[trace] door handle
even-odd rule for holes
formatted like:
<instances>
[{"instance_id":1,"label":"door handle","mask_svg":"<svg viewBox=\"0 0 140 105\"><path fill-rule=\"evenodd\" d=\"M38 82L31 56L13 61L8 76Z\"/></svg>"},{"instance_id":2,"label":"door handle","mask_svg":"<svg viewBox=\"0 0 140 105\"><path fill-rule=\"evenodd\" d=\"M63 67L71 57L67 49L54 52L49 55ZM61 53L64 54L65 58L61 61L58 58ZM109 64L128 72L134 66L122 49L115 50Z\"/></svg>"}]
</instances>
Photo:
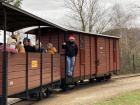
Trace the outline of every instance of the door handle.
<instances>
[{"instance_id":1,"label":"door handle","mask_svg":"<svg viewBox=\"0 0 140 105\"><path fill-rule=\"evenodd\" d=\"M97 64L100 64L100 61L98 60L96 60Z\"/></svg>"}]
</instances>

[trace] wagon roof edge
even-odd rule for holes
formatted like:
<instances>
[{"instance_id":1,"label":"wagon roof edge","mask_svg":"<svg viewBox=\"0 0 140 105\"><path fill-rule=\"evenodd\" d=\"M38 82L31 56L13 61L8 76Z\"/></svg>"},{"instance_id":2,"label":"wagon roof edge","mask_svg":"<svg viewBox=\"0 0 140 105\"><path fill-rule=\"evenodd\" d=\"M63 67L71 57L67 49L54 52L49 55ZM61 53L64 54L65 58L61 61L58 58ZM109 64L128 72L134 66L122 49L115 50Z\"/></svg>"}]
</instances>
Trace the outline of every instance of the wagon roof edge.
<instances>
[{"instance_id":1,"label":"wagon roof edge","mask_svg":"<svg viewBox=\"0 0 140 105\"><path fill-rule=\"evenodd\" d=\"M35 15L20 8L18 8L12 5L2 1L3 0L0 0L0 5L5 6L7 8L9 8L13 10L28 16L31 18L33 18L39 21L44 23L45 25L45 23L51 26L58 28L62 30L66 31L68 30L64 28L51 22L39 17ZM20 30L19 28L18 30ZM17 31L16 29L15 31ZM22 28L21 27L21 29L22 29Z\"/></svg>"},{"instance_id":2,"label":"wagon roof edge","mask_svg":"<svg viewBox=\"0 0 140 105\"><path fill-rule=\"evenodd\" d=\"M91 32L87 32L79 30L67 30L73 32L77 32L87 34L99 36L109 37L113 38L117 38L119 39L121 38L117 36L113 36L104 34L100 34Z\"/></svg>"},{"instance_id":3,"label":"wagon roof edge","mask_svg":"<svg viewBox=\"0 0 140 105\"><path fill-rule=\"evenodd\" d=\"M79 30L71 30L67 29L67 32L77 32L83 34L81 33L86 34L92 35L99 36L107 37L120 39L120 37L108 35L100 34L93 33L81 31ZM34 33L30 33L34 30L37 30L39 28L33 28L33 29L26 31L25 34L36 34ZM49 28L47 27L41 27L41 29L45 28Z\"/></svg>"}]
</instances>

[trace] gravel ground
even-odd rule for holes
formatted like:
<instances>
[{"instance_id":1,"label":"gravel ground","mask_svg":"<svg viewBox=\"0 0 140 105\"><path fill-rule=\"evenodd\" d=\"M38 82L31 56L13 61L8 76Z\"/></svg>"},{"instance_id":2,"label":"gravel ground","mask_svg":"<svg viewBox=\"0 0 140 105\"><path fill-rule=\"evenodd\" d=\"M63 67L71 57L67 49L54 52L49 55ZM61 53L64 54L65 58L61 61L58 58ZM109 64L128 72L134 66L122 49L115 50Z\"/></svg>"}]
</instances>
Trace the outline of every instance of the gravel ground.
<instances>
[{"instance_id":1,"label":"gravel ground","mask_svg":"<svg viewBox=\"0 0 140 105\"><path fill-rule=\"evenodd\" d=\"M71 89L66 92L61 92L58 94L51 95L50 98L44 99L41 101L34 104L32 105L90 105L97 102L113 97L119 94L129 92L135 90L140 89L140 77L133 77L131 78L124 79L118 80L114 80L112 79L106 82L96 83L91 84L83 85L76 87L73 89Z\"/></svg>"},{"instance_id":2,"label":"gravel ground","mask_svg":"<svg viewBox=\"0 0 140 105\"><path fill-rule=\"evenodd\" d=\"M66 92L62 92L60 91L53 94L48 98L42 100L32 105L90 105L97 102L113 97L119 94L120 94L140 89L140 75L139 77L135 77L122 79L117 79L119 80L112 79L108 81L97 83L87 84L83 84L76 87L73 88L75 89L70 89ZM29 105L33 102L23 102L22 105ZM14 99L9 99L9 102L13 100Z\"/></svg>"}]
</instances>

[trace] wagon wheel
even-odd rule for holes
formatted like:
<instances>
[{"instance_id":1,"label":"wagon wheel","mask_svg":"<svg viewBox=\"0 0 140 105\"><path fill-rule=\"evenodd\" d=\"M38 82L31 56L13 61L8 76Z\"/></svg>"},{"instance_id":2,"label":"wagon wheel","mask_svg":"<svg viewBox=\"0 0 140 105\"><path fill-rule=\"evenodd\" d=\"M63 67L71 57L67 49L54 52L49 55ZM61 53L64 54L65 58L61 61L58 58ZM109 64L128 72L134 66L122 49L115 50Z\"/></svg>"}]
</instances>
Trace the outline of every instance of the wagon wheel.
<instances>
[{"instance_id":1,"label":"wagon wheel","mask_svg":"<svg viewBox=\"0 0 140 105\"><path fill-rule=\"evenodd\" d=\"M47 90L45 90L46 98L47 98L51 95L51 91L47 88Z\"/></svg>"},{"instance_id":2,"label":"wagon wheel","mask_svg":"<svg viewBox=\"0 0 140 105\"><path fill-rule=\"evenodd\" d=\"M91 83L94 83L94 79L89 79L90 84Z\"/></svg>"},{"instance_id":3,"label":"wagon wheel","mask_svg":"<svg viewBox=\"0 0 140 105\"><path fill-rule=\"evenodd\" d=\"M105 81L105 77L103 77L105 76L101 77L101 82Z\"/></svg>"},{"instance_id":4,"label":"wagon wheel","mask_svg":"<svg viewBox=\"0 0 140 105\"><path fill-rule=\"evenodd\" d=\"M104 79L104 81L108 81L107 76L105 76Z\"/></svg>"},{"instance_id":5,"label":"wagon wheel","mask_svg":"<svg viewBox=\"0 0 140 105\"><path fill-rule=\"evenodd\" d=\"M110 75L106 75L104 78L105 81L107 81L111 78Z\"/></svg>"},{"instance_id":6,"label":"wagon wheel","mask_svg":"<svg viewBox=\"0 0 140 105\"><path fill-rule=\"evenodd\" d=\"M80 83L84 83L83 79L82 81L81 79Z\"/></svg>"},{"instance_id":7,"label":"wagon wheel","mask_svg":"<svg viewBox=\"0 0 140 105\"><path fill-rule=\"evenodd\" d=\"M62 91L67 91L68 86L66 85L68 84L63 84L65 85L62 85L61 89L62 87Z\"/></svg>"},{"instance_id":8,"label":"wagon wheel","mask_svg":"<svg viewBox=\"0 0 140 105\"><path fill-rule=\"evenodd\" d=\"M42 92L38 92L37 95L37 101L38 101L42 100L43 94Z\"/></svg>"},{"instance_id":9,"label":"wagon wheel","mask_svg":"<svg viewBox=\"0 0 140 105\"><path fill-rule=\"evenodd\" d=\"M101 77L97 77L96 80L97 82L101 82Z\"/></svg>"},{"instance_id":10,"label":"wagon wheel","mask_svg":"<svg viewBox=\"0 0 140 105\"><path fill-rule=\"evenodd\" d=\"M33 98L37 98L38 97L37 93L32 93L28 95L30 96L28 97Z\"/></svg>"},{"instance_id":11,"label":"wagon wheel","mask_svg":"<svg viewBox=\"0 0 140 105\"><path fill-rule=\"evenodd\" d=\"M74 85L77 86L79 84L76 82L74 82Z\"/></svg>"},{"instance_id":12,"label":"wagon wheel","mask_svg":"<svg viewBox=\"0 0 140 105\"><path fill-rule=\"evenodd\" d=\"M107 77L108 80L112 78L111 77L109 74Z\"/></svg>"}]
</instances>

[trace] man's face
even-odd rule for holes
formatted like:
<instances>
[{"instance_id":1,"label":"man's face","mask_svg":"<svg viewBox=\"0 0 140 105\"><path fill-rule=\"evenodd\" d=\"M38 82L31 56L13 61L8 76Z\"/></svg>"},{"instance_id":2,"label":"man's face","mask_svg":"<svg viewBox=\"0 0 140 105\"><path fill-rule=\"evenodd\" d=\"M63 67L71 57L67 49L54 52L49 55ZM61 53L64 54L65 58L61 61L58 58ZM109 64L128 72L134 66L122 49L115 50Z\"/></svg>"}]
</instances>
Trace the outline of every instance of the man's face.
<instances>
[{"instance_id":1,"label":"man's face","mask_svg":"<svg viewBox=\"0 0 140 105\"><path fill-rule=\"evenodd\" d=\"M23 44L25 45L23 46L28 46L29 44L28 40L25 40Z\"/></svg>"},{"instance_id":2,"label":"man's face","mask_svg":"<svg viewBox=\"0 0 140 105\"><path fill-rule=\"evenodd\" d=\"M47 46L48 50L50 47L48 44Z\"/></svg>"},{"instance_id":3,"label":"man's face","mask_svg":"<svg viewBox=\"0 0 140 105\"><path fill-rule=\"evenodd\" d=\"M68 39L71 41L69 42L74 42L74 39L70 39L72 38Z\"/></svg>"}]
</instances>

